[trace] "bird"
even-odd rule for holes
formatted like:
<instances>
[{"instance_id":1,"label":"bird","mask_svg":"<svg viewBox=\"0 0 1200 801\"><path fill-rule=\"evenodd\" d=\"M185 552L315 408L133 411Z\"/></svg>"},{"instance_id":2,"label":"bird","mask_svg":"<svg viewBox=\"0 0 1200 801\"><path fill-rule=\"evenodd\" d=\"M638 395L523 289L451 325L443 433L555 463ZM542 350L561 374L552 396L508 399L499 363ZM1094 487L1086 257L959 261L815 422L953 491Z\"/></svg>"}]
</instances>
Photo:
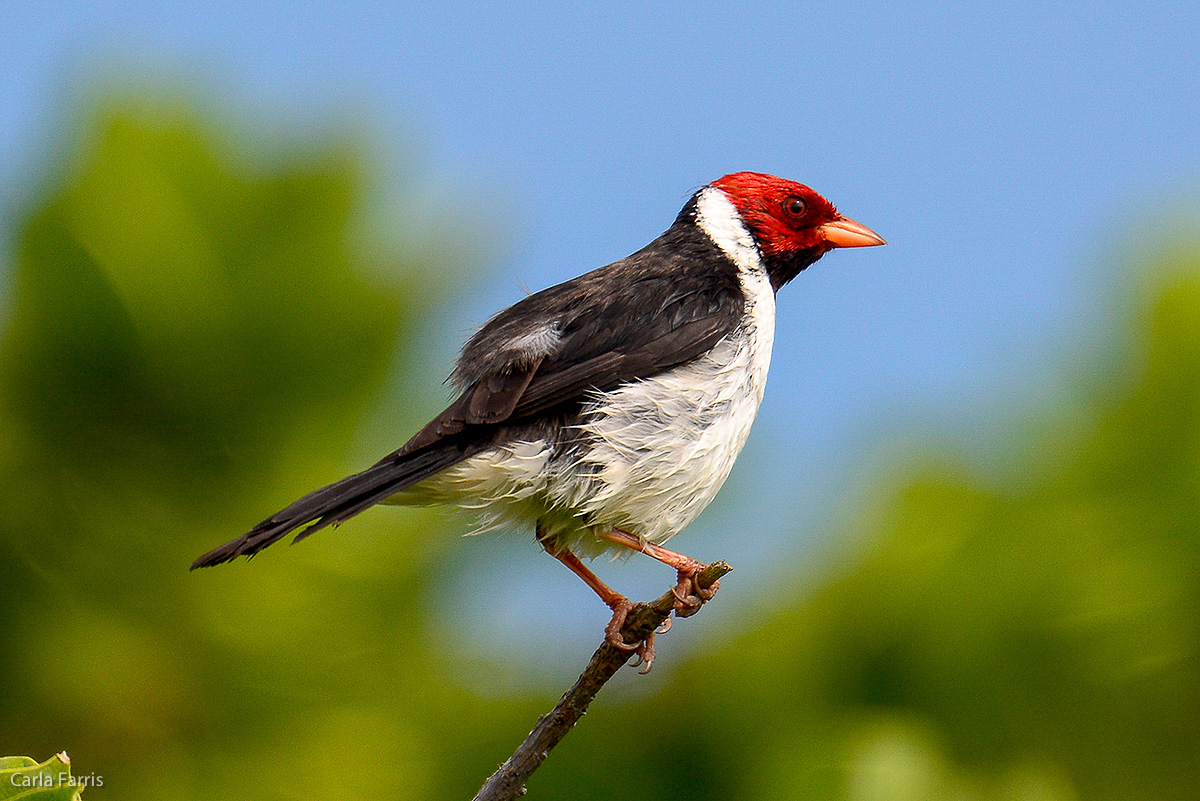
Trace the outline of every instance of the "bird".
<instances>
[{"instance_id":1,"label":"bird","mask_svg":"<svg viewBox=\"0 0 1200 801\"><path fill-rule=\"evenodd\" d=\"M805 184L757 172L734 172L698 189L662 234L632 255L528 296L496 314L467 340L450 377L457 398L402 446L368 468L312 492L194 561L192 570L254 555L294 531L296 543L323 528L340 524L375 504L458 506L477 515L480 531L529 526L543 549L581 578L612 611L604 639L649 667L654 659L653 634L639 643L626 643L620 630L633 604L598 578L582 559L641 552L677 570L675 616L686 617L712 597L719 584L701 588L695 578L705 564L662 545L688 526L715 497L743 447L762 400L774 340L776 292L832 249L885 245L882 236L837 212L833 204Z\"/></svg>"}]
</instances>

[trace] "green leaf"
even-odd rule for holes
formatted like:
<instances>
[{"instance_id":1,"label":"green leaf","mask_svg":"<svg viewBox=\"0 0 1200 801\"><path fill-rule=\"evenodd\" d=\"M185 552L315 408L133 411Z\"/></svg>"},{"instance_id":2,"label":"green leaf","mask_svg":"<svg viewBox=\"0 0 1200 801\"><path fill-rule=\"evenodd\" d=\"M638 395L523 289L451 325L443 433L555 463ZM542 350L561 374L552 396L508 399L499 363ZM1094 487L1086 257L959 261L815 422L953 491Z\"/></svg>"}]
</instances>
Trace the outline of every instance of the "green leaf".
<instances>
[{"instance_id":1,"label":"green leaf","mask_svg":"<svg viewBox=\"0 0 1200 801\"><path fill-rule=\"evenodd\" d=\"M82 782L71 776L69 759L64 751L39 764L29 757L0 757L0 801L73 801L80 798L81 791L91 777L86 777Z\"/></svg>"}]
</instances>

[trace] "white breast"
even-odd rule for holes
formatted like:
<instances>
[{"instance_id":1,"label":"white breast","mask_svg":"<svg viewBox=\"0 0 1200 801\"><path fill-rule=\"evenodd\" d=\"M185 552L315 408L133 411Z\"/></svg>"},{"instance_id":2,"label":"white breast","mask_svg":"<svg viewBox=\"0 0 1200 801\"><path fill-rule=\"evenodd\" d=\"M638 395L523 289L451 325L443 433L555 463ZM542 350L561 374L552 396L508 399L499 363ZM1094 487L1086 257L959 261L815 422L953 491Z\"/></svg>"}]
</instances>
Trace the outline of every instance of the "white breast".
<instances>
[{"instance_id":1,"label":"white breast","mask_svg":"<svg viewBox=\"0 0 1200 801\"><path fill-rule=\"evenodd\" d=\"M605 394L589 407L588 421L579 427L591 444L575 459L566 462L550 488L555 504L582 512L593 525L617 527L661 544L690 524L712 500L729 473L746 440L763 395L772 331L761 324L772 322L773 308L769 305L757 314L755 323L726 337L706 356L686 366Z\"/></svg>"}]
</instances>

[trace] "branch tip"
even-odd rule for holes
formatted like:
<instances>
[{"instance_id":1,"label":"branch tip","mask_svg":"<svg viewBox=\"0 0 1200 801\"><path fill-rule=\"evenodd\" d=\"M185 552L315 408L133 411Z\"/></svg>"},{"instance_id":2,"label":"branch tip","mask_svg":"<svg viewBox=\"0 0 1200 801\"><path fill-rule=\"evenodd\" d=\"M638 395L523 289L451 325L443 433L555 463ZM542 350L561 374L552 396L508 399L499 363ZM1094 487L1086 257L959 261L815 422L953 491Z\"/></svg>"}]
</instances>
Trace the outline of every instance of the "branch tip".
<instances>
[{"instance_id":1,"label":"branch tip","mask_svg":"<svg viewBox=\"0 0 1200 801\"><path fill-rule=\"evenodd\" d=\"M551 712L540 717L535 727L507 761L486 781L473 801L512 801L526 794L525 782L547 757L551 749L573 728L604 684L629 660L629 653L603 641L573 686L565 693ZM620 632L627 642L638 642L650 636L669 616L675 607L677 597L673 588L652 602L636 604L629 613ZM733 569L726 561L719 560L703 567L696 575L696 584L702 589L708 589Z\"/></svg>"}]
</instances>

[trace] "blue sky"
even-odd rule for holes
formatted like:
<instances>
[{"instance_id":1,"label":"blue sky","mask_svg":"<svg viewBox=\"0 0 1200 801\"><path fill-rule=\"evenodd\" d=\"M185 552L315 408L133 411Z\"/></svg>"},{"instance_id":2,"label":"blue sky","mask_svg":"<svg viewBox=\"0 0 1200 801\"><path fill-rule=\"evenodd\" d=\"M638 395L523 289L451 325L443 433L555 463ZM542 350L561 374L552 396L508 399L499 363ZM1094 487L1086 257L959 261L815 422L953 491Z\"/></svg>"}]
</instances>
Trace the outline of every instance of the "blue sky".
<instances>
[{"instance_id":1,"label":"blue sky","mask_svg":"<svg viewBox=\"0 0 1200 801\"><path fill-rule=\"evenodd\" d=\"M834 253L782 292L772 375L760 420L730 487L736 497L707 514L676 544L698 556L723 556L749 572L771 564L770 547L798 547L777 532L816 531L846 509L859 482L897 442L931 436L982 448L1013 419L1064 393L1080 363L1100 354L1114 288L1129 280L1113 263L1119 249L1146 246L1198 207L1200 183L1200 6L1193 2L1144 4L1010 3L987 4L609 3L595 9L565 4L376 3L10 2L0 5L0 181L6 226L26 189L49 172L71 105L106 87L178 84L193 87L238 125L313 136L343 124L365 124L384 150L380 189L414 183L479 227L462 229L486 258L482 278L445 309L445 324L430 336L439 356L429 380L440 381L463 331L521 295L621 257L662 231L691 190L725 173L745 169L771 172L808 183L889 240L888 248ZM557 582L558 566L507 544L470 544L488 559L515 559L541 582ZM635 568L632 592L661 585L659 573Z\"/></svg>"}]
</instances>

